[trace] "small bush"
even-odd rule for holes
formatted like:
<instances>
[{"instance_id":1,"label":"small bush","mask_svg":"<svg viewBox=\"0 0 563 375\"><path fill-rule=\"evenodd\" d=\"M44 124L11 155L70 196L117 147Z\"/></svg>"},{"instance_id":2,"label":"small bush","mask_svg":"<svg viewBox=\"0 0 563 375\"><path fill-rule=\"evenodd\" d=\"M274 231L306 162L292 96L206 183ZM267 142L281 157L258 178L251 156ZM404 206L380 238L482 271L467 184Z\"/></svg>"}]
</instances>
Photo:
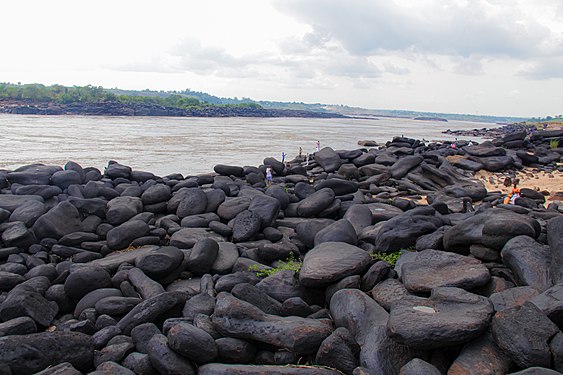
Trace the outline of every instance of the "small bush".
<instances>
[{"instance_id":1,"label":"small bush","mask_svg":"<svg viewBox=\"0 0 563 375\"><path fill-rule=\"evenodd\" d=\"M292 252L289 257L285 261L283 260L278 261L278 266L268 269L262 269L257 265L253 265L248 268L249 271L256 272L257 277L267 277L275 274L279 271L284 270L291 270L297 272L299 272L302 266L302 261L296 258Z\"/></svg>"},{"instance_id":2,"label":"small bush","mask_svg":"<svg viewBox=\"0 0 563 375\"><path fill-rule=\"evenodd\" d=\"M557 139L554 139L550 140L549 144L551 149L555 149L559 147L559 140Z\"/></svg>"},{"instance_id":3,"label":"small bush","mask_svg":"<svg viewBox=\"0 0 563 375\"><path fill-rule=\"evenodd\" d=\"M370 253L371 257L375 259L382 260L387 262L393 267L394 267L397 261L403 253L400 251L395 251L397 252L387 253Z\"/></svg>"}]
</instances>

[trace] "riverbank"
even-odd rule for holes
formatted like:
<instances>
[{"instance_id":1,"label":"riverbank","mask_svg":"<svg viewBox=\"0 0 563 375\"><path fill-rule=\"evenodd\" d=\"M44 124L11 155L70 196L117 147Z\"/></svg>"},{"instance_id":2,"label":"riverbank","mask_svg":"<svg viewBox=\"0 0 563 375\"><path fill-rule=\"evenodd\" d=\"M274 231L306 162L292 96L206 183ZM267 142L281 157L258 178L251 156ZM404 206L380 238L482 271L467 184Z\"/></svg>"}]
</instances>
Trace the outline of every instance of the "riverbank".
<instances>
[{"instance_id":1,"label":"riverbank","mask_svg":"<svg viewBox=\"0 0 563 375\"><path fill-rule=\"evenodd\" d=\"M0 250L0 370L7 373L65 372L223 374L372 374L469 373L478 367L508 375L534 366L561 371L563 254L563 204L557 198L563 188L522 185L516 204L503 204L505 189L497 189L500 174L508 176L535 171L561 178L563 149L552 146L563 134L548 132L513 132L480 144L464 140L428 143L409 137L396 137L378 147L340 150L324 147L305 158L303 154L283 163L270 155L258 166L217 164L209 173L187 176L177 173L161 176L112 161L104 171L70 162L61 166L33 165L0 172L0 228L3 246ZM426 196L427 204L415 204L413 199ZM266 168L271 168L272 181L266 180ZM481 177L492 183L488 190Z\"/></svg>"},{"instance_id":2,"label":"riverbank","mask_svg":"<svg viewBox=\"0 0 563 375\"><path fill-rule=\"evenodd\" d=\"M182 108L172 107L148 103L101 102L93 102L89 103L73 102L68 104L53 102L42 102L27 100L4 99L0 98L0 113L31 115L71 115L94 116L154 116L187 117L264 117L268 118L275 117L318 118L346 118L346 116L333 112L318 112L284 109L266 109L256 105L216 105L202 104L197 106Z\"/></svg>"}]
</instances>

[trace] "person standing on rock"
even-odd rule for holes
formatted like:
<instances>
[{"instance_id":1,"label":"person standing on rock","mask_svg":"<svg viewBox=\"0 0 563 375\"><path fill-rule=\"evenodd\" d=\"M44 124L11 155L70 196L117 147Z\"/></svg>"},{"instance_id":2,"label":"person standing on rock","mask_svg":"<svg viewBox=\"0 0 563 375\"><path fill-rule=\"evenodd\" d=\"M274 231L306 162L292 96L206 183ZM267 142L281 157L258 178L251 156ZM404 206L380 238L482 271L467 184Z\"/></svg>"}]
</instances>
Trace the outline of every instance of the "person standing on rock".
<instances>
[{"instance_id":1,"label":"person standing on rock","mask_svg":"<svg viewBox=\"0 0 563 375\"><path fill-rule=\"evenodd\" d=\"M299 147L299 156L298 154L300 161L302 157L302 147Z\"/></svg>"},{"instance_id":2,"label":"person standing on rock","mask_svg":"<svg viewBox=\"0 0 563 375\"><path fill-rule=\"evenodd\" d=\"M316 150L317 152L320 151L320 142L318 139L316 142Z\"/></svg>"},{"instance_id":3,"label":"person standing on rock","mask_svg":"<svg viewBox=\"0 0 563 375\"><path fill-rule=\"evenodd\" d=\"M306 153L306 162L305 166L309 166L309 153Z\"/></svg>"},{"instance_id":4,"label":"person standing on rock","mask_svg":"<svg viewBox=\"0 0 563 375\"><path fill-rule=\"evenodd\" d=\"M285 157L286 156L285 152L282 152L281 155L281 162L284 163Z\"/></svg>"},{"instance_id":5,"label":"person standing on rock","mask_svg":"<svg viewBox=\"0 0 563 375\"><path fill-rule=\"evenodd\" d=\"M271 167L267 167L266 170L266 184L268 187L271 186L273 179L272 173L272 169Z\"/></svg>"}]
</instances>

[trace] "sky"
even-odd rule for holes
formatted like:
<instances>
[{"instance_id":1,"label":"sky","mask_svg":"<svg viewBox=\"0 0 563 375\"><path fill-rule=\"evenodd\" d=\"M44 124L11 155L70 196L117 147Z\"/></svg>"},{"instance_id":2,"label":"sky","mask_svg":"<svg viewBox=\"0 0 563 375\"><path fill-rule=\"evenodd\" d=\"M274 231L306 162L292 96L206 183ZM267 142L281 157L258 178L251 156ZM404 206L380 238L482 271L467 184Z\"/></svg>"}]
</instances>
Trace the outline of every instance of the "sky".
<instances>
[{"instance_id":1,"label":"sky","mask_svg":"<svg viewBox=\"0 0 563 375\"><path fill-rule=\"evenodd\" d=\"M170 90L192 89L223 97L246 97L258 100L287 101L346 105L374 109L398 109L433 112L534 117L563 114L563 0L208 0L204 1L176 0L146 1L142 0L9 0L2 3L0 69L0 82L103 86L107 88Z\"/></svg>"}]
</instances>

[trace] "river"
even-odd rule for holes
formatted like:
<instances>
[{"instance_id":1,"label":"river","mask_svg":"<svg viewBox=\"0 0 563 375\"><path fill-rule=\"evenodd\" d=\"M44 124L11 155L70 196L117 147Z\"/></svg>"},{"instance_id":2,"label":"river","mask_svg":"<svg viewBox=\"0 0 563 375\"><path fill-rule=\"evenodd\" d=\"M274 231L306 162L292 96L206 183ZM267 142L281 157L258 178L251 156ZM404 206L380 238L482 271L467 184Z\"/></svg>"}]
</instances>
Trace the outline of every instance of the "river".
<instances>
[{"instance_id":1,"label":"river","mask_svg":"<svg viewBox=\"0 0 563 375\"><path fill-rule=\"evenodd\" d=\"M393 118L367 119L251 118L203 118L147 117L67 116L37 116L0 114L0 169L12 170L27 164L39 163L63 166L69 159L85 167L96 167L103 171L109 160L115 160L136 170L149 171L161 176L181 172L184 176L212 172L215 164L246 165L259 166L265 157L272 156L280 160L282 151L286 153L288 158L296 157L301 146L304 154L314 152L317 139L321 142L321 147L329 146L336 150L358 148L358 140L372 140L383 143L398 135L427 140L453 140L454 137L440 133L447 129L457 130L490 127L496 124L455 121L438 122Z\"/></svg>"}]
</instances>

